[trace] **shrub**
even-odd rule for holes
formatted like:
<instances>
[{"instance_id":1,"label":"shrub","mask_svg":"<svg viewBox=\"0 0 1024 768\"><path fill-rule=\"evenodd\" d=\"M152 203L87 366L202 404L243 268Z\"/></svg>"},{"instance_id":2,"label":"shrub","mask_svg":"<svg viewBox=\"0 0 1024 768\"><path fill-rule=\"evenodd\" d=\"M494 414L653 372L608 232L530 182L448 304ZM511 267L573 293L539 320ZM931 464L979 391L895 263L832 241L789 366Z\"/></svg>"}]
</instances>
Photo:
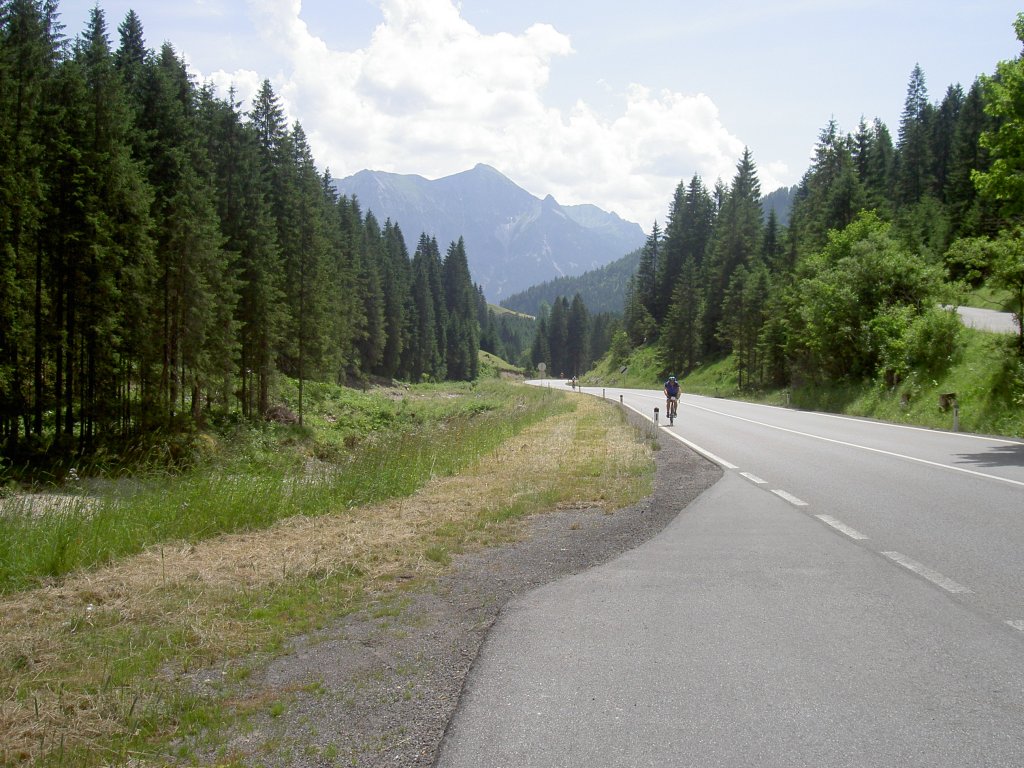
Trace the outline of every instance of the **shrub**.
<instances>
[{"instance_id":1,"label":"shrub","mask_svg":"<svg viewBox=\"0 0 1024 768\"><path fill-rule=\"evenodd\" d=\"M909 365L933 376L943 373L956 361L961 349L961 337L962 325L959 318L955 312L933 307L916 316L906 330L906 352Z\"/></svg>"}]
</instances>

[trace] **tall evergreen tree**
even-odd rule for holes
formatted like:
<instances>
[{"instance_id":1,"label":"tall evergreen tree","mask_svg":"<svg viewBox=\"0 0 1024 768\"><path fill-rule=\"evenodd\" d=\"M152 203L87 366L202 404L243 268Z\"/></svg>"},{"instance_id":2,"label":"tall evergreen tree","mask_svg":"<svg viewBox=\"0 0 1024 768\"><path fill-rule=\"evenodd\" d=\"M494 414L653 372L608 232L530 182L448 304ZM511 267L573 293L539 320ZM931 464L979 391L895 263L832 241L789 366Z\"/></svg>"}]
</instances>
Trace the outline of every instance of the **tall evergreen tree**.
<instances>
[{"instance_id":1,"label":"tall evergreen tree","mask_svg":"<svg viewBox=\"0 0 1024 768\"><path fill-rule=\"evenodd\" d=\"M576 293L570 305L566 321L566 366L572 375L581 375L587 371L590 365L590 315L579 293Z\"/></svg>"},{"instance_id":2,"label":"tall evergreen tree","mask_svg":"<svg viewBox=\"0 0 1024 768\"><path fill-rule=\"evenodd\" d=\"M966 98L960 84L950 85L942 101L934 112L931 130L931 152L933 163L932 171L933 185L931 192L944 203L950 202L946 197L954 154L954 147L957 129Z\"/></svg>"},{"instance_id":3,"label":"tall evergreen tree","mask_svg":"<svg viewBox=\"0 0 1024 768\"><path fill-rule=\"evenodd\" d=\"M677 185L670 207L669 215L664 232L660 263L655 266L657 270L654 309L653 315L659 322L665 319L669 311L673 291L687 257L686 248L687 228L692 225L688 215L688 189L686 183L682 181ZM646 257L646 253L641 257L643 261Z\"/></svg>"},{"instance_id":4,"label":"tall evergreen tree","mask_svg":"<svg viewBox=\"0 0 1024 768\"><path fill-rule=\"evenodd\" d=\"M763 225L760 186L751 152L747 148L737 165L737 171L717 219L710 252L705 317L702 324L704 351L715 353L722 351L718 327L724 312L723 303L733 272L751 259L759 256L762 247Z\"/></svg>"},{"instance_id":5,"label":"tall evergreen tree","mask_svg":"<svg viewBox=\"0 0 1024 768\"><path fill-rule=\"evenodd\" d=\"M431 257L432 242L424 232L420 238L411 263L412 281L412 289L410 311L410 343L405 351L403 367L408 377L414 382L418 382L435 369L439 356L435 326L434 302L431 293L428 261Z\"/></svg>"},{"instance_id":6,"label":"tall evergreen tree","mask_svg":"<svg viewBox=\"0 0 1024 768\"><path fill-rule=\"evenodd\" d=\"M365 321L358 343L361 360L361 370L366 373L379 373L387 341L385 297L382 282L382 267L387 259L384 238L378 222L372 212L367 212L363 226L363 235L357 265L357 288Z\"/></svg>"},{"instance_id":7,"label":"tall evergreen tree","mask_svg":"<svg viewBox=\"0 0 1024 768\"><path fill-rule=\"evenodd\" d=\"M885 125L878 118L869 125L862 119L852 140L852 161L858 178L863 189L863 203L865 208L888 212L891 207L890 202L894 152L891 137Z\"/></svg>"},{"instance_id":8,"label":"tall evergreen tree","mask_svg":"<svg viewBox=\"0 0 1024 768\"><path fill-rule=\"evenodd\" d=\"M221 307L228 306L227 317L233 318L237 287L230 274L211 185L212 171L198 132L197 94L184 65L167 42L145 70L145 100L138 112L138 123L146 135L144 149L150 184L155 192L151 215L157 224L156 236L157 276L160 294L155 309L161 324L162 360L160 379L160 401L168 420L179 410L189 411L195 420L201 417L204 390L213 385L219 387L234 366L233 351L236 338L233 319L226 321Z\"/></svg>"},{"instance_id":9,"label":"tall evergreen tree","mask_svg":"<svg viewBox=\"0 0 1024 768\"><path fill-rule=\"evenodd\" d=\"M269 408L271 383L276 370L275 355L284 328L282 278L276 227L268 201L268 193L255 131L244 123L236 103L218 101L207 87L201 95L200 119L203 123L207 155L213 168L220 229L225 238L224 249L231 259L230 273L238 283L238 299L235 316L238 338L237 379L240 383L238 395L243 414L248 417L265 414Z\"/></svg>"},{"instance_id":10,"label":"tall evergreen tree","mask_svg":"<svg viewBox=\"0 0 1024 768\"><path fill-rule=\"evenodd\" d=\"M384 323L385 343L380 370L384 376L393 377L401 372L403 351L409 345L408 308L411 285L410 263L407 248L399 225L387 220L383 231L384 260L382 267L382 288L384 299Z\"/></svg>"},{"instance_id":11,"label":"tall evergreen tree","mask_svg":"<svg viewBox=\"0 0 1024 768\"><path fill-rule=\"evenodd\" d=\"M658 316L658 278L661 258L662 232L656 220L641 252L640 261L636 275L636 297L647 313L656 320Z\"/></svg>"},{"instance_id":12,"label":"tall evergreen tree","mask_svg":"<svg viewBox=\"0 0 1024 768\"><path fill-rule=\"evenodd\" d=\"M904 107L901 118L895 163L895 181L894 192L896 204L900 206L914 205L934 189L934 160L932 152L932 127L934 110L929 102L924 74L919 65L915 65L910 77Z\"/></svg>"},{"instance_id":13,"label":"tall evergreen tree","mask_svg":"<svg viewBox=\"0 0 1024 768\"><path fill-rule=\"evenodd\" d=\"M800 191L792 212L790 228L804 253L814 253L826 244L829 230L846 227L866 204L866 198L857 165L862 164L867 174L872 150L870 139L866 138L864 147L860 147L856 139L849 139L840 133L837 124L833 118L820 133L811 166L802 179ZM863 157L854 157L855 146Z\"/></svg>"},{"instance_id":14,"label":"tall evergreen tree","mask_svg":"<svg viewBox=\"0 0 1024 768\"><path fill-rule=\"evenodd\" d=\"M989 169L988 154L981 142L981 137L990 127L990 118L985 114L981 80L976 80L965 96L958 118L951 149L948 174L942 198L946 201L954 236L971 236L995 233L993 223L995 218L989 206L980 199L971 175L975 171L983 173Z\"/></svg>"},{"instance_id":15,"label":"tall evergreen tree","mask_svg":"<svg viewBox=\"0 0 1024 768\"><path fill-rule=\"evenodd\" d=\"M43 372L47 330L46 282L42 224L45 213L47 192L42 168L48 135L56 128L53 110L46 105L53 95L59 33L55 3L13 0L0 4L0 294L6 298L0 302L0 440L6 438L17 446L19 433L18 416L26 416L23 433L42 435L46 396Z\"/></svg>"},{"instance_id":16,"label":"tall evergreen tree","mask_svg":"<svg viewBox=\"0 0 1024 768\"><path fill-rule=\"evenodd\" d=\"M560 378L565 378L573 374L569 367L568 348L568 318L569 306L566 297L557 297L553 303L548 321L548 347L551 359L552 373L557 371Z\"/></svg>"},{"instance_id":17,"label":"tall evergreen tree","mask_svg":"<svg viewBox=\"0 0 1024 768\"><path fill-rule=\"evenodd\" d=\"M447 353L447 374L450 379L470 381L476 378L478 371L479 330L476 317L475 291L470 275L464 241L461 237L451 244L445 258L443 268L445 300L448 314Z\"/></svg>"},{"instance_id":18,"label":"tall evergreen tree","mask_svg":"<svg viewBox=\"0 0 1024 768\"><path fill-rule=\"evenodd\" d=\"M307 378L321 378L329 341L327 336L328 284L328 247L325 232L329 201L325 198L323 187L301 125L295 123L288 144L292 150L291 169L293 177L289 186L293 196L290 202L291 219L279 224L279 231L286 232L283 264L284 270L284 293L288 311L283 360L287 371L299 381L299 423L303 424L303 405L304 383Z\"/></svg>"}]
</instances>

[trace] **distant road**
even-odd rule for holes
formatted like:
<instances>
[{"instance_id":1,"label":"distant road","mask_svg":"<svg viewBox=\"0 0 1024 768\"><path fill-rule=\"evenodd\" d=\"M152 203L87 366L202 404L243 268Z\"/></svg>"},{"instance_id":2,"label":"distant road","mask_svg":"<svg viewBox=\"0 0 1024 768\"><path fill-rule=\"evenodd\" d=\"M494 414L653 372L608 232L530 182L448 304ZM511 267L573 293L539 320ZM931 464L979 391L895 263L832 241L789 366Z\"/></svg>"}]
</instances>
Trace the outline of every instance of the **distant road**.
<instances>
[{"instance_id":1,"label":"distant road","mask_svg":"<svg viewBox=\"0 0 1024 768\"><path fill-rule=\"evenodd\" d=\"M640 766L684 768L967 768L1024 765L1024 443L685 395L674 427L661 426L664 440L679 439L727 470L721 481L684 510L659 536L608 564L535 590L506 607L477 659L442 749L437 768L636 768ZM618 401L649 417L665 403L660 391L587 388L583 392ZM540 382L545 386L568 389L563 382Z\"/></svg>"},{"instance_id":2,"label":"distant road","mask_svg":"<svg viewBox=\"0 0 1024 768\"><path fill-rule=\"evenodd\" d=\"M1018 333L1019 327L1012 313L1001 312L971 307L958 307L957 311L965 326L981 330L1000 333Z\"/></svg>"}]
</instances>

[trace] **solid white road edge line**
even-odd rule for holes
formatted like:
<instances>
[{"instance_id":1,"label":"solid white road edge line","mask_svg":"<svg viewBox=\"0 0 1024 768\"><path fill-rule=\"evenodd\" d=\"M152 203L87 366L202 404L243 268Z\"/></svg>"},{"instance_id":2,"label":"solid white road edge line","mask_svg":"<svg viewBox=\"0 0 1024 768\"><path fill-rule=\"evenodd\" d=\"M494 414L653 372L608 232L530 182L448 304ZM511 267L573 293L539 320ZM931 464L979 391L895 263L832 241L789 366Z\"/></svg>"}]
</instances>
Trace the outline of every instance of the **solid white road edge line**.
<instances>
[{"instance_id":1,"label":"solid white road edge line","mask_svg":"<svg viewBox=\"0 0 1024 768\"><path fill-rule=\"evenodd\" d=\"M969 594L972 590L913 560L898 552L885 550L882 554L907 569L919 575L945 590L951 593Z\"/></svg>"},{"instance_id":2,"label":"solid white road edge line","mask_svg":"<svg viewBox=\"0 0 1024 768\"><path fill-rule=\"evenodd\" d=\"M860 540L868 540L867 536L848 526L833 517L826 515L815 515L818 519L840 532L853 539Z\"/></svg>"},{"instance_id":3,"label":"solid white road edge line","mask_svg":"<svg viewBox=\"0 0 1024 768\"><path fill-rule=\"evenodd\" d=\"M954 471L1018 486L1024 487L1024 482L960 467L941 463L845 441L828 438L810 433L778 426L696 405L691 403L688 407L753 424L759 426L847 447L907 460L943 469Z\"/></svg>"},{"instance_id":4,"label":"solid white road edge line","mask_svg":"<svg viewBox=\"0 0 1024 768\"><path fill-rule=\"evenodd\" d=\"M684 438L677 433L667 430L663 430L661 434L668 434L710 460L726 469L735 470L739 467L729 462ZM654 423L653 419L642 411L627 403L622 404L628 408Z\"/></svg>"}]
</instances>

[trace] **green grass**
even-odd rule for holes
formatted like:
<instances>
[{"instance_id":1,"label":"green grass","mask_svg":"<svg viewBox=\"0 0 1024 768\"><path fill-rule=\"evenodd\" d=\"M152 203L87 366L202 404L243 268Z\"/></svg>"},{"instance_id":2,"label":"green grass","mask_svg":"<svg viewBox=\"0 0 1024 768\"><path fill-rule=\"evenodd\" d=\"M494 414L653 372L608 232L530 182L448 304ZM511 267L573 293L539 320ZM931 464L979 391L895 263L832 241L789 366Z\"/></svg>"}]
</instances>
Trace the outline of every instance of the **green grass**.
<instances>
[{"instance_id":1,"label":"green grass","mask_svg":"<svg viewBox=\"0 0 1024 768\"><path fill-rule=\"evenodd\" d=\"M859 416L940 429L953 428L953 410L939 408L940 394L957 393L960 431L1024 438L1024 362L1014 357L1007 349L1014 337L963 328L961 355L940 375L931 376L915 371L893 388L874 381L805 383L797 387L765 391L739 390L734 360L731 356L704 364L681 380L684 393L735 399ZM617 386L660 390L665 373L653 348L643 348L635 351L627 362L611 365L606 358L581 380L589 386Z\"/></svg>"},{"instance_id":2,"label":"green grass","mask_svg":"<svg viewBox=\"0 0 1024 768\"><path fill-rule=\"evenodd\" d=\"M953 428L952 408L940 409L940 395L955 392L958 405L959 428L964 432L1024 437L1024 361L1014 361L1004 351L1009 338L965 328L963 354L946 372L934 377L914 373L895 387L888 388L871 383L834 388L826 399L821 392L793 392L794 404L803 407L833 406L827 410L839 410L844 413L940 429Z\"/></svg>"},{"instance_id":3,"label":"green grass","mask_svg":"<svg viewBox=\"0 0 1024 768\"><path fill-rule=\"evenodd\" d=\"M31 497L4 500L4 536L0 538L0 594L115 560L165 541L199 541L223 533L262 529L293 515L315 516L410 494L432 477L453 474L528 425L569 406L544 390L513 386L495 380L456 388L425 385L395 392L366 393L323 385L306 385L304 426L238 425L225 433L201 436L205 457L198 467L183 474L150 475L127 482L91 483L91 495L75 487L61 489L75 494L61 512L34 513Z\"/></svg>"},{"instance_id":4,"label":"green grass","mask_svg":"<svg viewBox=\"0 0 1024 768\"><path fill-rule=\"evenodd\" d=\"M1006 312L1014 312L1018 310L1015 304L1011 293L1003 289L997 289L984 285L974 289L958 297L963 306Z\"/></svg>"},{"instance_id":5,"label":"green grass","mask_svg":"<svg viewBox=\"0 0 1024 768\"><path fill-rule=\"evenodd\" d=\"M524 369L490 353L481 350L479 353L479 378L482 379L499 377L503 375L507 375L519 378L523 378L525 374Z\"/></svg>"},{"instance_id":6,"label":"green grass","mask_svg":"<svg viewBox=\"0 0 1024 768\"><path fill-rule=\"evenodd\" d=\"M660 388L664 377L663 365L654 347L643 347L634 351L628 360L612 362L608 357L601 360L594 369L581 378L581 383L587 386L599 386L637 388L649 388L653 386Z\"/></svg>"},{"instance_id":7,"label":"green grass","mask_svg":"<svg viewBox=\"0 0 1024 768\"><path fill-rule=\"evenodd\" d=\"M33 619L0 641L0 699L7 708L0 722L0 743L19 742L0 758L25 765L119 765L130 757L174 755L185 764L196 763L196 754L219 750L226 728L245 728L248 718L284 716L291 705L292 689L248 689L243 682L268 659L288 649L288 638L313 631L364 607L376 618L397 617L405 611L407 590L421 588L460 552L516 539L518 518L565 504L615 508L649 494L654 471L647 446L637 441L620 412L591 398L570 398L561 392L496 383L480 386L414 388L371 395L326 389L309 393L307 427L260 429L260 438L209 436L206 465L182 475L110 485L123 507L128 518L133 507L160 506L152 497L164 494L175 516L211 520L224 501L210 475L245 471L237 485L248 488L262 467L275 467L285 491L273 488L282 516L302 502L306 514L339 513L316 521L304 542L315 548L319 532L332 524L351 531L361 544L344 558L297 572L276 556L259 557L276 531L247 539L247 547L237 552L230 541L212 542L216 556L200 546L198 555L242 564L233 582L208 582L180 571L157 588L117 587L148 582L164 561L149 559L106 582L102 570L71 580L55 611L48 589L10 593L6 602ZM383 459L410 468L420 452L461 455L462 477L441 480L421 496L387 506L391 517L374 506L348 511L334 505L353 495L335 475L311 483L296 483L296 474L314 456L339 451L332 429L356 437L354 447L336 457L344 473L365 460L364 483L378 483L374 493L403 493L404 489L365 474L387 475ZM365 430L353 431L335 418L342 406L368 396ZM416 466L421 481L456 466L437 456ZM224 675L197 692L189 673L215 667ZM397 398L406 397L405 413L418 415L383 427ZM537 435L507 442L506 437L542 419ZM466 477L485 490L467 507ZM23 723L38 723L38 740L25 743ZM250 581L243 571L251 565L275 578ZM261 490L246 496L256 508ZM97 512L83 509L80 518L97 518ZM267 744L268 755L287 746ZM181 498L189 501L188 513L182 515ZM373 398L382 397L392 406L382 407ZM240 521L220 512L229 525ZM404 620L400 631L415 631Z\"/></svg>"}]
</instances>

